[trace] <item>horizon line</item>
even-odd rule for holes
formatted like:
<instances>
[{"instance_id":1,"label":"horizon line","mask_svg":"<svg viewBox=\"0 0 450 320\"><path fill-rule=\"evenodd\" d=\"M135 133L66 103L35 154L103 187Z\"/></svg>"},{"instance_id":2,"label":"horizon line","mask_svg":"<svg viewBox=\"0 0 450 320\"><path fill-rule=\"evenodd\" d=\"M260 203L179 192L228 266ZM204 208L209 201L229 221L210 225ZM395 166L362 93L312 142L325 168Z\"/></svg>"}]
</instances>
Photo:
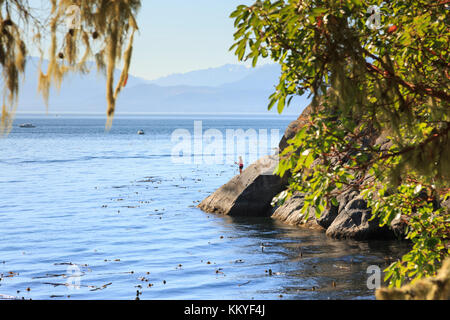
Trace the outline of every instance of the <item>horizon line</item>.
<instances>
[{"instance_id":1,"label":"horizon line","mask_svg":"<svg viewBox=\"0 0 450 320\"><path fill-rule=\"evenodd\" d=\"M121 112L115 114L115 117L126 116L154 116L158 115L173 116L179 115L188 116L192 115L223 116L228 116L232 115L241 116L261 116L284 117L296 117L299 116L295 113L288 113L284 114L265 112L260 112L256 113L252 112L243 112L239 113L235 112L217 112L213 113L197 112L135 112ZM56 113L54 112L50 113L42 112L16 112L15 115L18 116L70 116L94 116L107 117L107 115L103 113L93 112L92 113L86 112L60 112Z\"/></svg>"}]
</instances>

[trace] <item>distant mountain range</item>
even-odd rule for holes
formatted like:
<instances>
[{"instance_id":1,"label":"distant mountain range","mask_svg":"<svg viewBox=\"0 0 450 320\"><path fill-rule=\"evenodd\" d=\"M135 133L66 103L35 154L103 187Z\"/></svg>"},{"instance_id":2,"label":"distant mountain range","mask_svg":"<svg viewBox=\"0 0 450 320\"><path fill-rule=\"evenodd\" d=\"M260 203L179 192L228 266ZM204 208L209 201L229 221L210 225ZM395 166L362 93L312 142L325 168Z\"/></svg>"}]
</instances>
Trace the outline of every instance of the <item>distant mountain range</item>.
<instances>
[{"instance_id":1,"label":"distant mountain range","mask_svg":"<svg viewBox=\"0 0 450 320\"><path fill-rule=\"evenodd\" d=\"M206 86L217 87L227 83L235 82L243 79L251 74L253 70L242 65L236 65L228 64L220 67L194 71L186 73L175 74L160 78L149 82L160 86L178 86L182 85L189 86Z\"/></svg>"},{"instance_id":2,"label":"distant mountain range","mask_svg":"<svg viewBox=\"0 0 450 320\"><path fill-rule=\"evenodd\" d=\"M278 81L280 70L279 65L266 65L256 68L249 68L239 65L225 65L221 67L195 71L182 74L175 74L151 81L130 75L127 86L120 95L117 104L117 113L213 113L217 114L226 113L267 113L268 98L274 91L274 86ZM52 89L50 97L49 113L104 113L106 109L105 90L105 78L95 72L95 67L93 72L84 75L78 74L71 74L66 77L60 90ZM23 113L45 112L46 108L41 96L37 94L38 70L38 59L29 57L25 79L20 91L18 112ZM285 113L290 114L299 114L308 103L306 97L297 97Z\"/></svg>"}]
</instances>

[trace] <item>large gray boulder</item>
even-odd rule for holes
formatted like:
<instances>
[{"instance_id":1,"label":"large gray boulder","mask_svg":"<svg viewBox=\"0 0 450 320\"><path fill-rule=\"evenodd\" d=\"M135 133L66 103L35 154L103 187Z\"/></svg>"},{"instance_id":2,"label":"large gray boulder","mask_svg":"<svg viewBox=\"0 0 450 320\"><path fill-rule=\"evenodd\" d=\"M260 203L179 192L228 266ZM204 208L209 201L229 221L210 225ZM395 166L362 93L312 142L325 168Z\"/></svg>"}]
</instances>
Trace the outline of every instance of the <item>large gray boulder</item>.
<instances>
[{"instance_id":1,"label":"large gray boulder","mask_svg":"<svg viewBox=\"0 0 450 320\"><path fill-rule=\"evenodd\" d=\"M273 213L272 218L293 226L297 226L306 227L311 229L324 230L317 222L315 218L314 211L310 210L306 220L305 214L301 213L304 203L304 196L301 194L294 194L291 198L287 199L284 204L275 208Z\"/></svg>"},{"instance_id":2,"label":"large gray boulder","mask_svg":"<svg viewBox=\"0 0 450 320\"><path fill-rule=\"evenodd\" d=\"M286 181L273 173L278 163L278 155L263 157L245 169L241 175L237 175L198 205L198 207L204 211L210 213L217 213L232 216L241 216L256 217L269 216L272 210L271 203L274 197L284 189L286 185Z\"/></svg>"},{"instance_id":3,"label":"large gray boulder","mask_svg":"<svg viewBox=\"0 0 450 320\"><path fill-rule=\"evenodd\" d=\"M310 104L302 113L297 120L295 120L289 124L279 144L279 148L282 152L288 145L288 141L295 137L298 132L302 129L309 120L309 115L310 115L312 111L312 107Z\"/></svg>"},{"instance_id":4,"label":"large gray boulder","mask_svg":"<svg viewBox=\"0 0 450 320\"><path fill-rule=\"evenodd\" d=\"M395 239L396 237L395 231L388 227L380 227L378 218L371 220L372 216L372 209L367 207L367 203L361 196L357 196L349 201L327 229L326 234L331 237L338 239L372 240L376 239L379 240L386 240Z\"/></svg>"},{"instance_id":5,"label":"large gray boulder","mask_svg":"<svg viewBox=\"0 0 450 320\"><path fill-rule=\"evenodd\" d=\"M327 229L330 227L339 214L339 212L342 212L347 204L359 194L357 193L359 192L350 190L338 196L337 196L336 200L338 201L339 205L337 206L331 205L331 207L323 212L321 216L317 220L318 224L324 228Z\"/></svg>"},{"instance_id":6,"label":"large gray boulder","mask_svg":"<svg viewBox=\"0 0 450 320\"><path fill-rule=\"evenodd\" d=\"M368 209L366 201L362 199L357 191L349 191L337 197L340 206L332 206L321 214L320 218L316 218L314 209L310 209L307 220L301 211L304 204L304 195L300 194L295 194L282 205L274 208L272 218L276 219L290 225L319 230L326 230L326 234L332 238L341 239L370 240L389 240L397 238L401 238L404 233L404 224L400 221L394 221L390 228L386 227L380 229L378 218L371 221L372 211L369 207Z\"/></svg>"}]
</instances>

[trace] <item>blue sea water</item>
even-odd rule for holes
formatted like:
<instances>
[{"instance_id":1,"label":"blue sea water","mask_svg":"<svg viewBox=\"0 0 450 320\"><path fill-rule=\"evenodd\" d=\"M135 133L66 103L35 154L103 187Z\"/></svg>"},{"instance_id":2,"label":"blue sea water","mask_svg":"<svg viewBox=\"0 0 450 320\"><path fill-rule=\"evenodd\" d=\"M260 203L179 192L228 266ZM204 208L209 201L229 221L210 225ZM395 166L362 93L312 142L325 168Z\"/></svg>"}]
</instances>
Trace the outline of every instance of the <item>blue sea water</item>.
<instances>
[{"instance_id":1,"label":"blue sea water","mask_svg":"<svg viewBox=\"0 0 450 320\"><path fill-rule=\"evenodd\" d=\"M196 205L237 173L237 166L226 163L174 163L171 156L174 145L171 137L174 130L182 128L194 132L194 121L202 121L203 130L216 129L224 133L228 129L255 129L280 130L281 135L292 119L287 117L213 116L165 116L117 117L110 132L105 132L105 118L89 116L48 116L18 117L9 136L0 140L0 298L37 299L135 299L138 290L142 299L374 299L374 291L367 288L367 268L371 265L386 267L385 257L398 258L404 251L405 247L395 242L371 242L339 241L328 238L321 232L295 228L267 218L234 218L202 213ZM20 123L33 123L36 128L18 128ZM136 135L142 128L146 135Z\"/></svg>"}]
</instances>

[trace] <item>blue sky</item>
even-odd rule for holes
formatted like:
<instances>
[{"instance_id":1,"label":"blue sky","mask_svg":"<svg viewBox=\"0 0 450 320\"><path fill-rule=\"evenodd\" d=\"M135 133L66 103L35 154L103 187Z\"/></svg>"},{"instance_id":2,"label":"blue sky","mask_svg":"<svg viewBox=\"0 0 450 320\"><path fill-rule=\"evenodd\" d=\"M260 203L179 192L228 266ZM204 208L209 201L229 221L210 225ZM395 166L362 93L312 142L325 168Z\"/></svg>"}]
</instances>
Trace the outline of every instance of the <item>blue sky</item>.
<instances>
[{"instance_id":1,"label":"blue sky","mask_svg":"<svg viewBox=\"0 0 450 320\"><path fill-rule=\"evenodd\" d=\"M233 20L228 17L239 4L252 4L254 0L142 0L143 4L138 19L140 34L136 37L131 72L134 75L149 79L153 79L170 74L179 73L219 66L230 63L237 64L237 59L228 49L232 45L234 29Z\"/></svg>"}]
</instances>

